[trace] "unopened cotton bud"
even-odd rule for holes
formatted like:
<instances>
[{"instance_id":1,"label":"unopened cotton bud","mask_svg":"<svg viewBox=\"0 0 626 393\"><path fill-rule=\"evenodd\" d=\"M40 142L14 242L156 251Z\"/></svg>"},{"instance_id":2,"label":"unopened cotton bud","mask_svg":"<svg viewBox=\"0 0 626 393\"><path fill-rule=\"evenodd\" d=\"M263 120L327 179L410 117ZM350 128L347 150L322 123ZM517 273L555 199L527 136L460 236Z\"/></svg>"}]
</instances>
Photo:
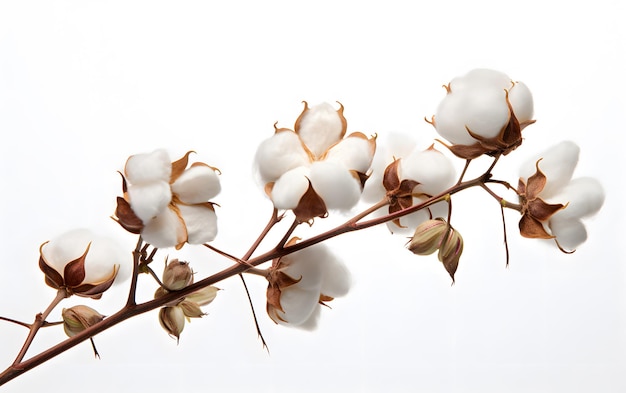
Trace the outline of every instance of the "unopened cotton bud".
<instances>
[{"instance_id":1,"label":"unopened cotton bud","mask_svg":"<svg viewBox=\"0 0 626 393\"><path fill-rule=\"evenodd\" d=\"M412 253L419 255L430 255L439 249L444 238L449 228L448 224L441 218L427 220L419 225L418 225L411 240L408 242L407 247Z\"/></svg>"},{"instance_id":2,"label":"unopened cotton bud","mask_svg":"<svg viewBox=\"0 0 626 393\"><path fill-rule=\"evenodd\" d=\"M179 261L178 259L174 259L165 266L163 277L163 284L168 290L173 291L179 290L185 288L193 282L193 272L188 262Z\"/></svg>"},{"instance_id":3,"label":"unopened cotton bud","mask_svg":"<svg viewBox=\"0 0 626 393\"><path fill-rule=\"evenodd\" d=\"M185 316L182 307L162 307L159 312L159 321L164 330L170 335L179 339L182 332L184 328L185 320Z\"/></svg>"},{"instance_id":4,"label":"unopened cotton bud","mask_svg":"<svg viewBox=\"0 0 626 393\"><path fill-rule=\"evenodd\" d=\"M454 282L454 275L457 269L458 265L463 249L463 239L459 232L454 229L451 226L447 235L444 239L439 249L438 258L442 263Z\"/></svg>"},{"instance_id":5,"label":"unopened cotton bud","mask_svg":"<svg viewBox=\"0 0 626 393\"><path fill-rule=\"evenodd\" d=\"M208 286L198 290L185 297L185 300L193 302L199 305L199 306L203 306L207 305L213 301L216 297L217 293L220 289L216 287L212 286Z\"/></svg>"},{"instance_id":6,"label":"unopened cotton bud","mask_svg":"<svg viewBox=\"0 0 626 393\"><path fill-rule=\"evenodd\" d=\"M199 318L205 315L206 315L200 308L200 307L197 303L185 299L178 305L183 311L184 315L188 318Z\"/></svg>"},{"instance_id":7,"label":"unopened cotton bud","mask_svg":"<svg viewBox=\"0 0 626 393\"><path fill-rule=\"evenodd\" d=\"M71 337L100 322L104 319L104 316L99 313L95 310L87 306L82 305L78 305L62 310L62 315L64 330L68 337Z\"/></svg>"}]
</instances>

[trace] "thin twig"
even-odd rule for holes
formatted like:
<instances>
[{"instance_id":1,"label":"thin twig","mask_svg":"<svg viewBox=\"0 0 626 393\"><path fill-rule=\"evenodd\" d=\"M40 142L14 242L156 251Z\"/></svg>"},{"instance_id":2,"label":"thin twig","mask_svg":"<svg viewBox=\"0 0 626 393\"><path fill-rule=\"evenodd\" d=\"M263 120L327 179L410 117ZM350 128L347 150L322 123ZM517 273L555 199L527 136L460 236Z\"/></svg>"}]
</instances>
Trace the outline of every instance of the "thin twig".
<instances>
[{"instance_id":1,"label":"thin twig","mask_svg":"<svg viewBox=\"0 0 626 393\"><path fill-rule=\"evenodd\" d=\"M500 204L502 221L503 230L503 234L504 238L503 239L505 248L506 260L506 265L507 269L509 267L509 263L510 257L508 244L506 226L506 222L504 212L504 205Z\"/></svg>"},{"instance_id":2,"label":"thin twig","mask_svg":"<svg viewBox=\"0 0 626 393\"><path fill-rule=\"evenodd\" d=\"M460 176L456 184L460 184L462 182L463 178L465 175L472 160L470 159L466 159L464 167Z\"/></svg>"},{"instance_id":3,"label":"thin twig","mask_svg":"<svg viewBox=\"0 0 626 393\"><path fill-rule=\"evenodd\" d=\"M248 288L247 284L242 274L240 272L239 276L244 287L248 300L252 314L258 336L262 342L262 346L269 352L269 348L265 340L260 327L253 304L251 295Z\"/></svg>"},{"instance_id":4,"label":"thin twig","mask_svg":"<svg viewBox=\"0 0 626 393\"><path fill-rule=\"evenodd\" d=\"M14 366L20 363L24 358L31 344L40 328L44 325L45 321L48 316L57 305L64 299L69 296L65 288L58 289L55 297L45 311L36 315L35 320L30 326L30 330L28 335L21 349L13 363Z\"/></svg>"},{"instance_id":5,"label":"thin twig","mask_svg":"<svg viewBox=\"0 0 626 393\"><path fill-rule=\"evenodd\" d=\"M132 293L129 297L130 301L119 311L77 334L23 361L23 354L10 366L0 374L0 386L22 374L53 358L86 340L124 321L139 315L159 308L169 303L180 299L196 291L226 279L242 273L251 268L246 265L237 263L227 268L178 291L169 293L161 297L138 304L134 303L134 291L136 287L137 272L134 271L131 283ZM250 259L241 258L250 265L256 266L276 258L284 256L348 232L358 231L396 219L424 208L445 199L447 194L454 194L468 188L483 185L486 180L485 175L474 179L457 184L445 191L411 207L383 216L364 221L356 222L352 219L332 229L287 247L276 248ZM262 239L277 220L271 220L264 232L255 243L246 257L250 257ZM142 249L138 247L134 254L134 258L138 258ZM43 319L35 318L39 325L43 324Z\"/></svg>"},{"instance_id":6,"label":"thin twig","mask_svg":"<svg viewBox=\"0 0 626 393\"><path fill-rule=\"evenodd\" d=\"M254 267L244 260L238 258L219 249L211 245L212 244L205 243L203 246L235 262L251 267Z\"/></svg>"},{"instance_id":7,"label":"thin twig","mask_svg":"<svg viewBox=\"0 0 626 393\"><path fill-rule=\"evenodd\" d=\"M290 227L286 232L277 245L277 248L283 248L284 246L288 241L290 237L293 232L301 222L296 219L295 218Z\"/></svg>"}]
</instances>

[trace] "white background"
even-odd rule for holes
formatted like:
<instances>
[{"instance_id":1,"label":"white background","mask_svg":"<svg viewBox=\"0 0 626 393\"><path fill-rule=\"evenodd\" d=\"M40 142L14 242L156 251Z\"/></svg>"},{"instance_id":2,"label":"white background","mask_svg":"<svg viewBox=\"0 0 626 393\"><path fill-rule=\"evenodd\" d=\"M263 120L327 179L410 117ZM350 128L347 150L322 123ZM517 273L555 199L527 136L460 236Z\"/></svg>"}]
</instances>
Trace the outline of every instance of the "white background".
<instances>
[{"instance_id":1,"label":"white background","mask_svg":"<svg viewBox=\"0 0 626 393\"><path fill-rule=\"evenodd\" d=\"M117 237L130 251L136 240L110 220L121 185L119 174L128 155L166 146L174 158L195 149L197 158L221 169L223 191L217 198L220 233L213 245L241 256L264 225L272 208L252 178L252 157L259 142L273 133L273 123L290 128L301 110L301 100L343 102L349 130L378 134L380 143L390 131L411 133L426 147L436 134L422 118L432 115L445 92L441 85L477 66L498 69L527 84L534 93L536 124L524 130L525 145L504 159L493 173L515 184L519 161L562 139L572 139L583 147L577 174L598 176L608 194L602 213L587 222L590 238L574 255L563 255L550 244L518 237L517 214L506 212L512 265L506 269L498 205L484 193L472 190L454 198L454 222L465 238L465 250L454 286L436 258L416 258L402 248L405 238L392 238L383 227L341 237L328 242L350 267L354 280L352 292L323 311L320 329L312 333L274 325L264 313L264 283L256 276L248 279L270 354L261 348L239 279L227 280L205 318L188 324L178 345L161 330L154 312L132 320L95 337L102 359L96 361L87 342L2 387L4 392L57 391L389 392L626 392L626 308L622 182L623 178L625 34L623 1L510 1L351 2L237 1L224 2L6 1L0 3L0 112L2 183L1 204L0 315L29 321L50 302L55 292L45 286L37 264L39 244L68 229L85 226ZM27 329L0 323L0 364L8 366L21 346ZM188 248L168 255L189 259L200 276L228 265L207 250ZM123 303L125 284L113 288L101 301L89 304L110 315ZM32 348L33 352L64 338L61 328L44 329ZM312 233L346 219L336 215L314 225ZM155 286L144 276L139 292L147 300ZM82 299L68 299L63 306L78 304Z\"/></svg>"}]
</instances>

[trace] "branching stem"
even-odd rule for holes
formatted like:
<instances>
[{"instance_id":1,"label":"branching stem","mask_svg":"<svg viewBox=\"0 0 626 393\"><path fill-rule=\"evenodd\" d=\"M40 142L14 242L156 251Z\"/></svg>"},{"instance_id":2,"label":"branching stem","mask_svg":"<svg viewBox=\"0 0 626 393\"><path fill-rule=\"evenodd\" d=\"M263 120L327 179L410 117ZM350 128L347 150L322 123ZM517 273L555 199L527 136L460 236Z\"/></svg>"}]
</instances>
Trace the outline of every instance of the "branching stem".
<instances>
[{"instance_id":1,"label":"branching stem","mask_svg":"<svg viewBox=\"0 0 626 393\"><path fill-rule=\"evenodd\" d=\"M44 325L45 319L52 310L68 294L62 289L45 312L37 315L24 345L13 364L0 374L0 386L7 382L106 330L124 321L144 313L157 309L182 298L198 290L247 271L258 275L262 270L252 269L257 266L348 232L357 231L385 223L428 207L433 204L447 199L452 195L469 188L479 186L489 191L484 182L490 181L492 165L488 171L474 179L458 183L439 194L431 197L421 203L393 213L367 220L363 220L373 212L388 204L386 198L342 224L325 232L285 247L283 239L272 249L262 254L252 257L254 253L269 231L281 218L274 209L271 219L245 255L238 261L229 267L182 289L142 303L137 304L135 300L139 264L145 256L146 249L142 248L143 240L139 239L133 255L133 271L128 299L124 307L104 320L24 361L26 352L39 328ZM285 237L289 237L298 223L293 223ZM515 203L502 206L517 209Z\"/></svg>"}]
</instances>

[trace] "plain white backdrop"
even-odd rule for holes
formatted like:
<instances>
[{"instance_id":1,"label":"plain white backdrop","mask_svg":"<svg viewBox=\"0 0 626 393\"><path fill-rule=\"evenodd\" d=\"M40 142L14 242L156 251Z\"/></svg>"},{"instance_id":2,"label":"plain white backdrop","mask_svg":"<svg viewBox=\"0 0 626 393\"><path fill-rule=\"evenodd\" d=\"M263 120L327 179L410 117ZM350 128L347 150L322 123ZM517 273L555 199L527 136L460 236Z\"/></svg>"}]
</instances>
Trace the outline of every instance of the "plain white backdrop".
<instances>
[{"instance_id":1,"label":"plain white backdrop","mask_svg":"<svg viewBox=\"0 0 626 393\"><path fill-rule=\"evenodd\" d=\"M524 130L525 143L497 166L495 176L516 184L518 163L562 139L571 139L583 147L576 175L598 176L607 191L605 206L598 216L587 222L590 238L574 255L563 255L549 243L519 238L517 231L518 214L507 213L511 266L506 269L498 204L482 192L471 190L454 198L454 219L466 242L455 286L436 258L416 258L403 248L405 239L391 237L383 226L328 241L353 272L353 291L323 312L320 328L313 333L276 326L264 313L265 284L257 276L247 279L270 352L266 353L257 337L240 280L227 280L205 318L188 324L178 345L160 327L153 312L109 330L95 339L102 359L96 361L87 342L0 388L5 392L83 390L93 392L123 391L322 392L622 392L626 390L626 279L622 199L626 52L623 2L602 0L593 2L503 1L372 2L134 1L5 1L0 4L0 111L2 186L0 209L2 257L0 264L0 315L30 322L54 297L37 266L39 244L70 228L87 227L117 237L131 252L135 239L110 220L121 187L119 174L128 155L165 146L174 158L195 149L197 158L221 169L223 192L217 197L220 234L213 245L238 256L244 253L268 219L272 207L254 181L251 161L258 142L272 134L274 122L290 128L301 110L302 102L341 101L350 130L379 135L381 143L389 132L406 132L426 147L436 135L423 118L432 116L449 80L476 67L496 68L527 84L534 93L536 124ZM227 266L227 262L203 249L161 252L158 263L168 255L190 260L200 276ZM0 323L0 368L11 363L26 335L26 328ZM109 315L124 303L124 282L90 305ZM44 329L32 347L33 352L65 338L61 329ZM334 215L300 234L304 236L343 221L346 217ZM139 295L148 300L155 286L144 276ZM81 303L81 299L68 299L63 306ZM487 163L479 159L474 172Z\"/></svg>"}]
</instances>

